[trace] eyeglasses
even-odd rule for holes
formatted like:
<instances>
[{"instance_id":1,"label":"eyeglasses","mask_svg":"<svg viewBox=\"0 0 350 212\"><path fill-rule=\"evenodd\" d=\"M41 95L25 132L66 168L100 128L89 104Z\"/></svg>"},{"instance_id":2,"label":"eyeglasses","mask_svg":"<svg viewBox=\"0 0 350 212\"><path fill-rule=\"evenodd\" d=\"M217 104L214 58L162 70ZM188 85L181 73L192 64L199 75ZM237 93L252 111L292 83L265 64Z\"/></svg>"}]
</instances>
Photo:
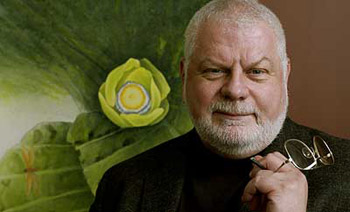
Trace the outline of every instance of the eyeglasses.
<instances>
[{"instance_id":1,"label":"eyeglasses","mask_svg":"<svg viewBox=\"0 0 350 212\"><path fill-rule=\"evenodd\" d=\"M283 162L274 172L276 172L286 164L291 163L297 168L301 170L309 170L317 168L328 165L333 165L335 161L333 154L328 146L324 140L319 136L313 136L313 147L310 147L300 140L296 139L290 139L284 142L284 147L288 155L288 159ZM259 167L263 169L267 169L252 157L251 161Z\"/></svg>"}]
</instances>

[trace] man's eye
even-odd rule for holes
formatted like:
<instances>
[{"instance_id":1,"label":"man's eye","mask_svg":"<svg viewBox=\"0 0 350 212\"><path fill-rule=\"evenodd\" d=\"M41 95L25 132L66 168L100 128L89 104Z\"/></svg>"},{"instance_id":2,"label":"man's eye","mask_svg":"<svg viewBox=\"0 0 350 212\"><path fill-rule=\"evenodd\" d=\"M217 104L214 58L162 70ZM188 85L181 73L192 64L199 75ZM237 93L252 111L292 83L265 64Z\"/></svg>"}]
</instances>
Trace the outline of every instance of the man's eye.
<instances>
[{"instance_id":1,"label":"man's eye","mask_svg":"<svg viewBox=\"0 0 350 212\"><path fill-rule=\"evenodd\" d=\"M215 74L220 73L224 73L225 71L224 70L216 69L207 69L206 72L209 73L214 73Z\"/></svg>"},{"instance_id":2,"label":"man's eye","mask_svg":"<svg viewBox=\"0 0 350 212\"><path fill-rule=\"evenodd\" d=\"M213 68L209 68L207 69L202 72L202 76L206 78L211 80L218 79L224 76L227 72L227 71L220 69Z\"/></svg>"},{"instance_id":3,"label":"man's eye","mask_svg":"<svg viewBox=\"0 0 350 212\"><path fill-rule=\"evenodd\" d=\"M248 77L254 80L262 80L267 79L269 71L265 69L255 68L251 69L249 69L246 73Z\"/></svg>"},{"instance_id":4,"label":"man's eye","mask_svg":"<svg viewBox=\"0 0 350 212\"><path fill-rule=\"evenodd\" d=\"M266 73L266 71L261 69L252 69L248 71L248 74L257 75L258 75Z\"/></svg>"}]
</instances>

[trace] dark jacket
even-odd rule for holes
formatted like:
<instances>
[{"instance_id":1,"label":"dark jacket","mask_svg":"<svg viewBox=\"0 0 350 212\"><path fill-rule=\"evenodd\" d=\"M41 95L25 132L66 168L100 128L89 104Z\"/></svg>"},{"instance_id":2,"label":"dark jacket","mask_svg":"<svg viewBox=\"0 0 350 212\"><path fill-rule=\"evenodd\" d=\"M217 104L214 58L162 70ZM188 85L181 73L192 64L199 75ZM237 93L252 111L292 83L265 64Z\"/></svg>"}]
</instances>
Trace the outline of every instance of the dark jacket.
<instances>
[{"instance_id":1,"label":"dark jacket","mask_svg":"<svg viewBox=\"0 0 350 212\"><path fill-rule=\"evenodd\" d=\"M100 183L97 191L95 200L90 209L90 212L139 211L155 212L162 211L177 211L184 184L185 168L187 155L191 154L188 149L189 140L198 138L197 131L193 130L188 133L163 144L155 148L117 165L109 169L104 175ZM264 155L270 152L279 151L286 155L283 145L287 139L295 138L301 140L311 147L313 136L320 135L327 143L334 155L336 164L309 171L304 171L308 181L309 190L308 207L308 211L316 212L329 211L335 212L350 211L350 144L349 140L334 137L314 129L299 125L287 118L281 131L277 137L270 146L259 154ZM247 210L244 206L241 211Z\"/></svg>"}]
</instances>

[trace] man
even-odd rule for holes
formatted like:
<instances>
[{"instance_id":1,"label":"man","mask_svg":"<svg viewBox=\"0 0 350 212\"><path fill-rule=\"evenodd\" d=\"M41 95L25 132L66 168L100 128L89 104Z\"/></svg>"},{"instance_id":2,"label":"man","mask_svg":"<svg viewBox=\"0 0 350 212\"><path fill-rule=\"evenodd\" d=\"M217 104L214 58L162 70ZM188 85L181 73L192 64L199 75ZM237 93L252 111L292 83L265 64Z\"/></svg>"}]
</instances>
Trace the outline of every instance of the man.
<instances>
[{"instance_id":1,"label":"man","mask_svg":"<svg viewBox=\"0 0 350 212\"><path fill-rule=\"evenodd\" d=\"M125 162L117 165L106 172L98 188L95 201L89 211L246 211L253 210L273 212L289 211L293 212L312 211L350 211L350 173L347 167L349 160L346 152L349 147L349 141L333 137L319 131L296 124L286 117L288 101L287 84L291 66L287 57L284 32L277 17L268 9L254 0L213 0L198 11L189 23L185 35L185 56L180 65L180 73L183 80L183 98L188 106L195 128L187 134L172 140ZM291 164L286 162L283 146L285 141L292 138L301 140L311 147L313 138L316 134L324 138L335 156L335 164L303 173ZM261 164L261 168L251 165L249 158L253 156Z\"/></svg>"}]
</instances>

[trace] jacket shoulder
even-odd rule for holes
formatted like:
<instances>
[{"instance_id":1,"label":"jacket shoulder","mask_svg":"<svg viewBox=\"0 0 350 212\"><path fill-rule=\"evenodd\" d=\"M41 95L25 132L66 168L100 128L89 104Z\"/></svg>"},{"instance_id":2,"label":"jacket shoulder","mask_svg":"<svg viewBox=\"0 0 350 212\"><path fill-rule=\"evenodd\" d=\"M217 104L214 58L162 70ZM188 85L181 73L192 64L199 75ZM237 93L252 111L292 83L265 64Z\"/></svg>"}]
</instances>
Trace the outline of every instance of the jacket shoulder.
<instances>
[{"instance_id":1,"label":"jacket shoulder","mask_svg":"<svg viewBox=\"0 0 350 212\"><path fill-rule=\"evenodd\" d=\"M95 200L90 209L90 212L115 211L124 211L127 207L128 211L138 211L141 203L144 192L152 193L149 188L154 189L160 187L168 187L169 192L170 190L177 186L168 185L167 180L176 182L182 176L184 164L184 151L186 148L188 138L190 133L188 133L179 137L175 138L136 156L113 166L105 172L100 182L96 193Z\"/></svg>"}]
</instances>

